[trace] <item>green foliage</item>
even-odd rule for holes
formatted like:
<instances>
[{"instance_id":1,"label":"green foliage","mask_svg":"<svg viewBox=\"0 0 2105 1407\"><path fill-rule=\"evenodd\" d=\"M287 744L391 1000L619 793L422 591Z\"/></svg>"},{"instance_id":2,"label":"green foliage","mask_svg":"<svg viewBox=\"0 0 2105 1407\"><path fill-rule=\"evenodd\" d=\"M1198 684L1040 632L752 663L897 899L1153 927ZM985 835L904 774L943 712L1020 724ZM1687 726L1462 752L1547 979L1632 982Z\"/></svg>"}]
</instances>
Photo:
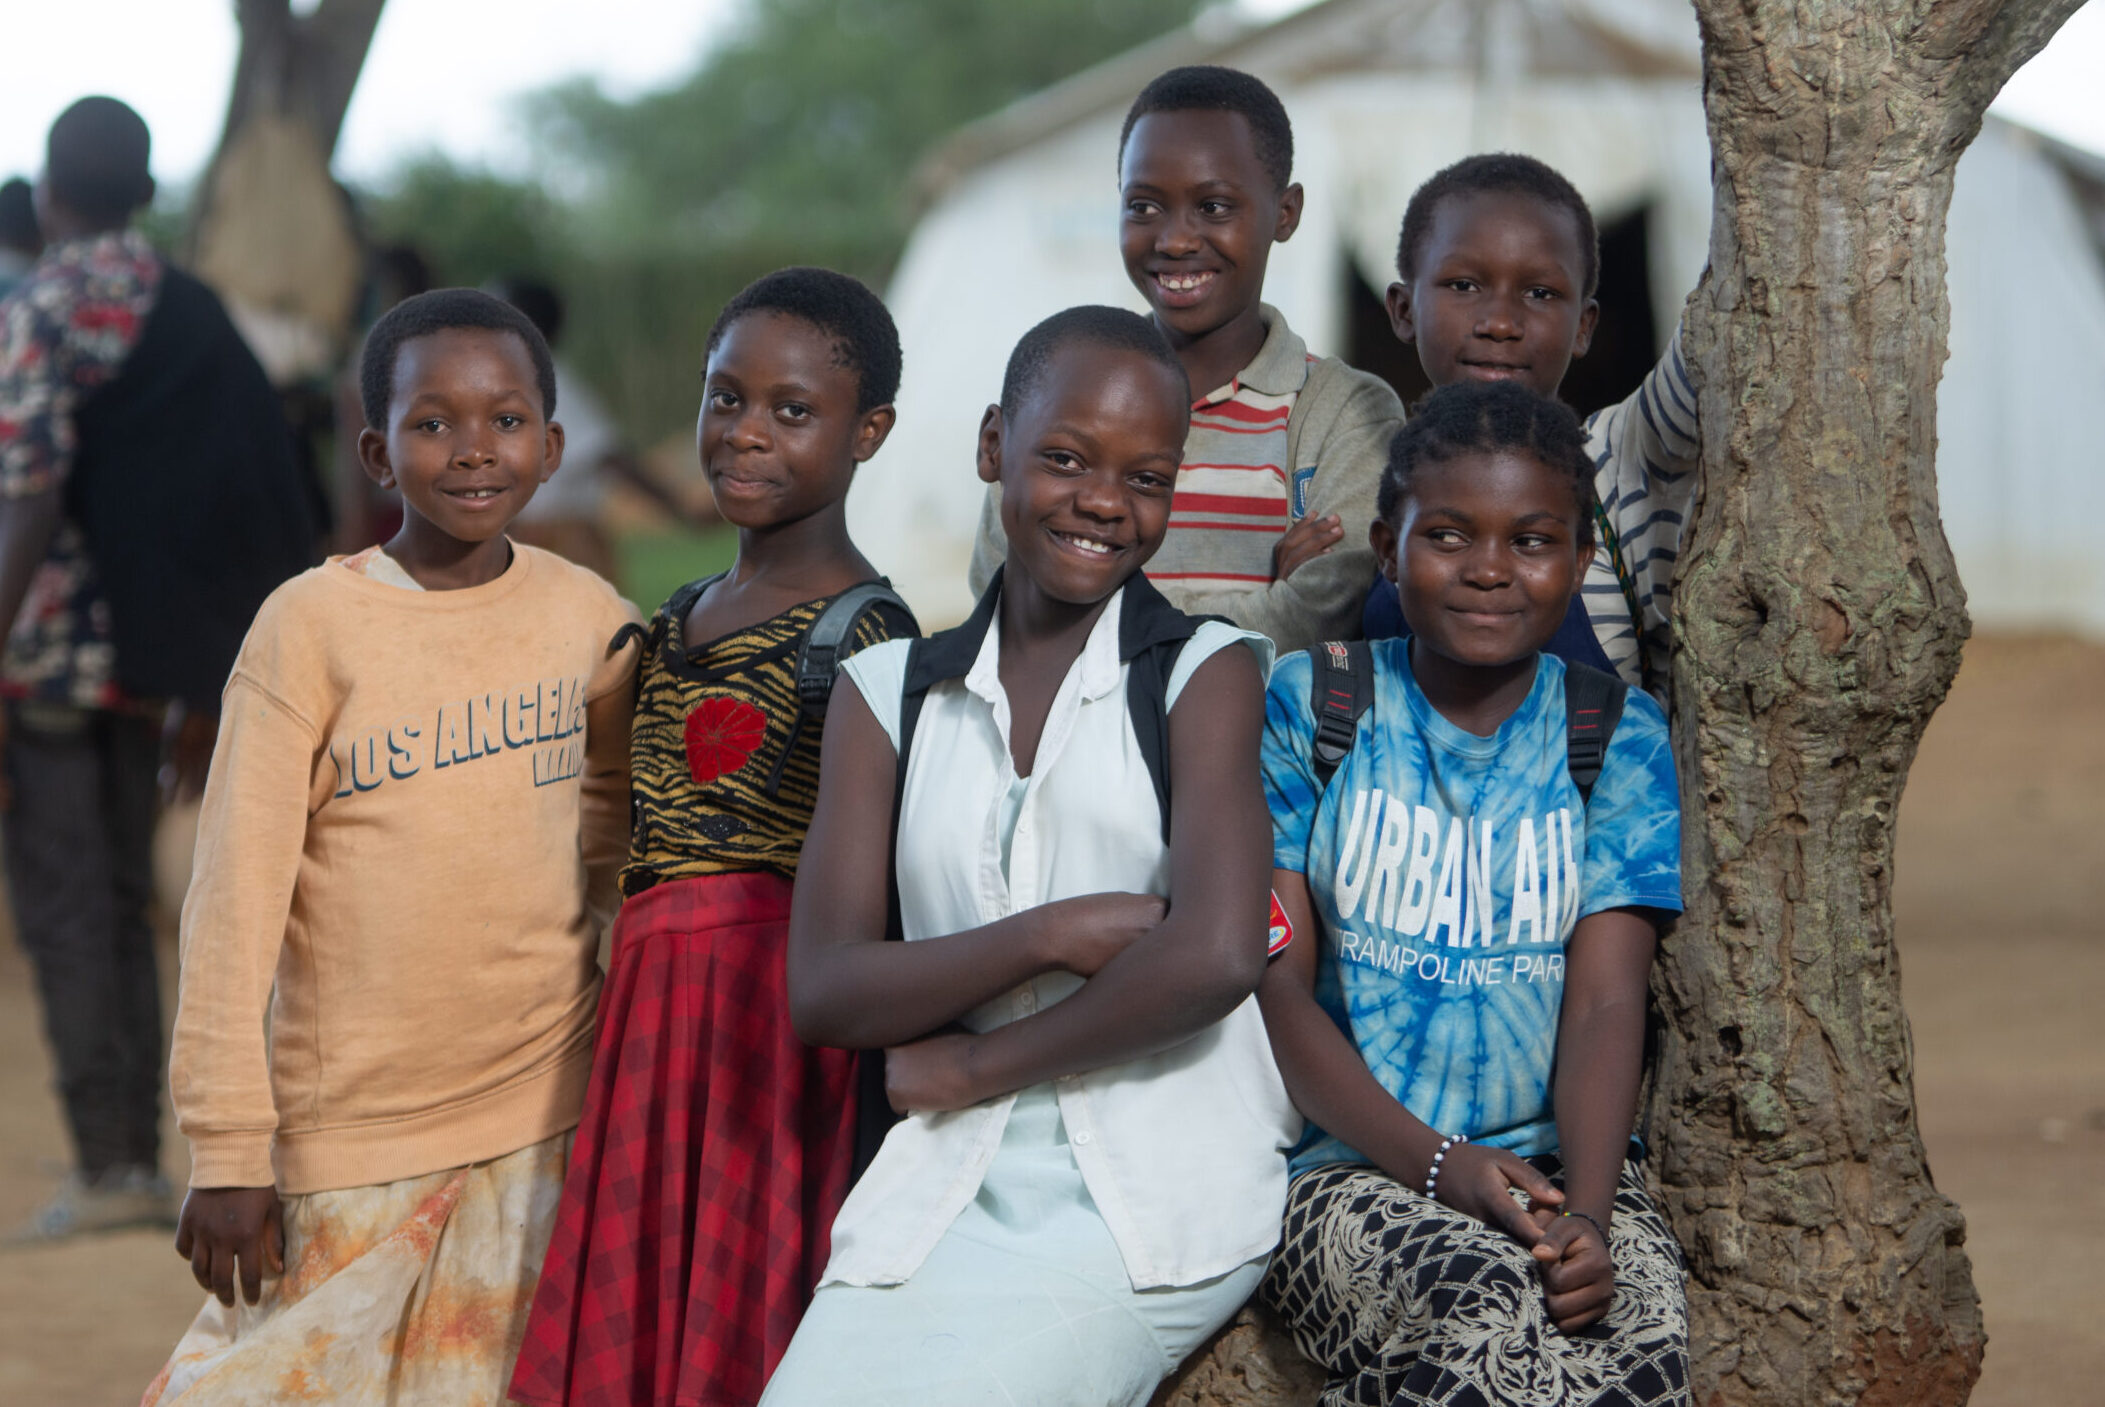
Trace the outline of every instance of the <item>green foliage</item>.
<instances>
[{"instance_id":1,"label":"green foliage","mask_svg":"<svg viewBox=\"0 0 2105 1407\"><path fill-rule=\"evenodd\" d=\"M921 153L953 128L1168 29L1191 16L1189 0L758 0L692 79L677 88L622 105L580 85L549 94L543 120L559 152L601 177L603 223L670 246L747 244L833 260L866 277L883 276L904 237L912 209L905 179Z\"/></svg>"},{"instance_id":2,"label":"green foliage","mask_svg":"<svg viewBox=\"0 0 2105 1407\"><path fill-rule=\"evenodd\" d=\"M417 247L443 285L474 285L505 274L550 271L567 260L573 243L567 214L539 187L460 166L440 155L416 158L395 175L391 190L372 212L372 235L382 243L407 242Z\"/></svg>"},{"instance_id":3,"label":"green foliage","mask_svg":"<svg viewBox=\"0 0 2105 1407\"><path fill-rule=\"evenodd\" d=\"M620 564L619 583L624 595L649 612L685 583L728 569L737 557L738 539L736 529L722 525L699 531L676 528L629 531L616 537L615 548Z\"/></svg>"},{"instance_id":4,"label":"green foliage","mask_svg":"<svg viewBox=\"0 0 2105 1407\"><path fill-rule=\"evenodd\" d=\"M446 283L476 283L510 271L548 275L565 290L570 314L563 352L596 385L630 433L647 443L692 421L706 331L724 300L757 275L790 263L819 263L854 273L881 289L905 242L913 214L909 174L926 149L956 127L1188 20L1194 0L752 0L684 84L623 103L582 82L543 94L530 114L538 168L557 178L546 185L511 181L434 159L412 164L370 214L374 235L416 243Z\"/></svg>"},{"instance_id":5,"label":"green foliage","mask_svg":"<svg viewBox=\"0 0 2105 1407\"><path fill-rule=\"evenodd\" d=\"M157 189L154 201L134 219L133 227L143 234L154 248L166 257L176 257L182 246L182 238L188 222L188 207L192 192L188 187L172 188L165 183Z\"/></svg>"}]
</instances>

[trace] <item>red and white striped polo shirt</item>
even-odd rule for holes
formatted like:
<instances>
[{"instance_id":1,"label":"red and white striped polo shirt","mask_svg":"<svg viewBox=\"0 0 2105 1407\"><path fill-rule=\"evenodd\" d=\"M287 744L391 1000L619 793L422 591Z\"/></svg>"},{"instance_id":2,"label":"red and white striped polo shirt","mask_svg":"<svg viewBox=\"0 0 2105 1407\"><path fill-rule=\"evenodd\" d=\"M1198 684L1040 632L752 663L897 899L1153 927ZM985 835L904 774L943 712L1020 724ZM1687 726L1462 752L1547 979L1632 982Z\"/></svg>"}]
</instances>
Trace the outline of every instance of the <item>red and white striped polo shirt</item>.
<instances>
[{"instance_id":1,"label":"red and white striped polo shirt","mask_svg":"<svg viewBox=\"0 0 2105 1407\"><path fill-rule=\"evenodd\" d=\"M1146 569L1151 580L1207 588L1261 585L1273 581L1273 548L1305 508L1306 474L1298 478L1289 462L1289 420L1313 359L1283 318L1267 309L1267 337L1257 356L1233 381L1195 401L1165 541Z\"/></svg>"}]
</instances>

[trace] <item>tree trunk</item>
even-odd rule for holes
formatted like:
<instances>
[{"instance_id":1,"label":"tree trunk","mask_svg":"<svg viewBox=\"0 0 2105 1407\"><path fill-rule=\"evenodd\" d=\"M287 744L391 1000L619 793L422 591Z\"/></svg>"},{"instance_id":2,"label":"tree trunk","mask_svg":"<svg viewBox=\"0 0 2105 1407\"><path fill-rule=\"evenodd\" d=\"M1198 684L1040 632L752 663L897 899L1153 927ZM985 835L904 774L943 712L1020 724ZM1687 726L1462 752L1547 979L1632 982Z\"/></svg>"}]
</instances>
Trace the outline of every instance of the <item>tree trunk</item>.
<instances>
[{"instance_id":1,"label":"tree trunk","mask_svg":"<svg viewBox=\"0 0 2105 1407\"><path fill-rule=\"evenodd\" d=\"M385 0L322 0L304 17L293 16L289 0L235 0L242 39L221 147L258 114L298 118L310 131L325 158L332 154Z\"/></svg>"},{"instance_id":2,"label":"tree trunk","mask_svg":"<svg viewBox=\"0 0 2105 1407\"><path fill-rule=\"evenodd\" d=\"M220 292L265 367L280 385L331 373L341 355L361 275L361 258L348 203L329 173L330 158L385 0L322 0L305 16L294 16L289 0L237 0L242 39L221 145L205 178L191 222L189 256L196 272Z\"/></svg>"},{"instance_id":3,"label":"tree trunk","mask_svg":"<svg viewBox=\"0 0 2105 1407\"><path fill-rule=\"evenodd\" d=\"M1717 180L1710 270L1690 302L1686 348L1700 392L1703 482L1686 534L1675 602L1674 729L1684 805L1687 912L1663 948L1653 983L1665 1023L1650 1118L1665 1201L1689 1260L1696 1403L1961 1404L1978 1376L1985 1337L1957 1207L1933 1188L1914 1114L1910 1033L1901 1007L1891 908L1895 813L1921 733L1955 673L1968 627L1962 592L1939 520L1934 469L1936 387L1946 355L1945 225L1955 166L1994 94L2080 0L1696 0L1705 46L1705 95Z\"/></svg>"}]
</instances>

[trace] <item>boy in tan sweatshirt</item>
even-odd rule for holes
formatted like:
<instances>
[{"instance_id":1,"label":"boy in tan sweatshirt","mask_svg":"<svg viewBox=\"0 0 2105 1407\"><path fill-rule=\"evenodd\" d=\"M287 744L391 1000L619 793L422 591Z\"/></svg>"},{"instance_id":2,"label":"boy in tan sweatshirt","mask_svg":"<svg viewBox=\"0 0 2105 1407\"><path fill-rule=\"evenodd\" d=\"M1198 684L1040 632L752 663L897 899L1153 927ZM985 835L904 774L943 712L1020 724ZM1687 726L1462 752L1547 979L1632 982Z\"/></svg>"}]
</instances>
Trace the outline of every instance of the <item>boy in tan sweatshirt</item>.
<instances>
[{"instance_id":1,"label":"boy in tan sweatshirt","mask_svg":"<svg viewBox=\"0 0 2105 1407\"><path fill-rule=\"evenodd\" d=\"M627 847L627 757L634 649L612 642L637 615L600 577L505 537L505 528L561 461L551 359L539 332L507 304L471 290L442 290L401 303L372 329L363 358L361 462L380 485L402 491L405 525L389 543L317 567L281 587L260 610L232 674L204 803L194 879L182 916L181 988L171 1064L177 1122L193 1146L193 1172L176 1242L210 1299L145 1400L225 1404L272 1401L296 1380L306 1401L499 1402L546 1243L587 1072L598 986L596 913Z\"/></svg>"}]
</instances>

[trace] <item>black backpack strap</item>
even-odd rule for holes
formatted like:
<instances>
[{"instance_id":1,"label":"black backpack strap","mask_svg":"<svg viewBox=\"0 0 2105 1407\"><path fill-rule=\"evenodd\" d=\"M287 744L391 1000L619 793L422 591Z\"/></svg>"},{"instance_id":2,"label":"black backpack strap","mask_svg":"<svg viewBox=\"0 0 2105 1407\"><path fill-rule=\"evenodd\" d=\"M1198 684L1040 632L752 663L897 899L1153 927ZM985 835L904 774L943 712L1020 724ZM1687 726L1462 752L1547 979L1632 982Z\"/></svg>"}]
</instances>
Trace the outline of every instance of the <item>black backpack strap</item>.
<instances>
[{"instance_id":1,"label":"black backpack strap","mask_svg":"<svg viewBox=\"0 0 2105 1407\"><path fill-rule=\"evenodd\" d=\"M723 571L687 583L673 592L661 609L661 613L669 623L677 622L684 628L685 619L703 594L711 587L728 576L728 571Z\"/></svg>"},{"instance_id":2,"label":"black backpack strap","mask_svg":"<svg viewBox=\"0 0 2105 1407\"><path fill-rule=\"evenodd\" d=\"M1161 642L1140 651L1128 661L1126 693L1130 722L1156 794L1164 843L1168 844L1170 829L1169 731L1167 697L1167 683L1186 640L1179 639Z\"/></svg>"},{"instance_id":3,"label":"black backpack strap","mask_svg":"<svg viewBox=\"0 0 2105 1407\"><path fill-rule=\"evenodd\" d=\"M849 588L829 602L810 627L798 651L796 680L801 709L806 716L823 719L843 654L862 616L872 608L888 604L909 621L915 619L904 601L885 582L866 582Z\"/></svg>"},{"instance_id":4,"label":"black backpack strap","mask_svg":"<svg viewBox=\"0 0 2105 1407\"><path fill-rule=\"evenodd\" d=\"M1612 736L1623 711L1628 687L1619 677L1584 665L1567 663L1565 684L1567 769L1582 798L1582 806L1590 803L1591 794L1601 772Z\"/></svg>"},{"instance_id":5,"label":"black backpack strap","mask_svg":"<svg viewBox=\"0 0 2105 1407\"><path fill-rule=\"evenodd\" d=\"M883 581L861 583L839 594L820 611L798 646L794 679L799 707L785 743L763 788L767 796L777 795L789 761L807 724L822 724L842 659L849 653L856 628L865 614L888 605L918 633L918 623L902 599Z\"/></svg>"},{"instance_id":6,"label":"black backpack strap","mask_svg":"<svg viewBox=\"0 0 2105 1407\"><path fill-rule=\"evenodd\" d=\"M1325 642L1312 649L1311 708L1317 723L1311 749L1311 758L1319 788L1325 789L1355 742L1359 722L1375 701L1371 650L1364 640L1340 642Z\"/></svg>"},{"instance_id":7,"label":"black backpack strap","mask_svg":"<svg viewBox=\"0 0 2105 1407\"><path fill-rule=\"evenodd\" d=\"M1130 725L1155 791L1164 843L1169 843L1171 811L1168 684L1186 643L1207 620L1233 624L1216 615L1187 615L1173 606L1145 576L1135 576L1124 585L1121 609L1119 657L1127 667L1126 696Z\"/></svg>"},{"instance_id":8,"label":"black backpack strap","mask_svg":"<svg viewBox=\"0 0 2105 1407\"><path fill-rule=\"evenodd\" d=\"M606 658L611 659L632 641L641 642L645 656L653 650L656 636L651 628L639 622L632 621L623 624L610 639L605 651Z\"/></svg>"},{"instance_id":9,"label":"black backpack strap","mask_svg":"<svg viewBox=\"0 0 2105 1407\"><path fill-rule=\"evenodd\" d=\"M728 573L719 573L690 582L675 590L646 625L632 622L623 625L613 636L606 647L606 658L611 658L633 640L639 642L641 647L633 683L639 699L645 673L651 659L664 649L667 637L677 623L681 623L704 591Z\"/></svg>"},{"instance_id":10,"label":"black backpack strap","mask_svg":"<svg viewBox=\"0 0 2105 1407\"><path fill-rule=\"evenodd\" d=\"M915 679L915 668L929 641L917 637L909 647L905 685L900 704L896 767L887 866L887 941L903 941L903 924L897 877L898 833L912 742L929 684ZM890 1130L902 1118L891 1109L885 1086L885 1053L881 1050L862 1051L858 1057L856 1142L851 1167L851 1184L857 1181L874 1158Z\"/></svg>"}]
</instances>

